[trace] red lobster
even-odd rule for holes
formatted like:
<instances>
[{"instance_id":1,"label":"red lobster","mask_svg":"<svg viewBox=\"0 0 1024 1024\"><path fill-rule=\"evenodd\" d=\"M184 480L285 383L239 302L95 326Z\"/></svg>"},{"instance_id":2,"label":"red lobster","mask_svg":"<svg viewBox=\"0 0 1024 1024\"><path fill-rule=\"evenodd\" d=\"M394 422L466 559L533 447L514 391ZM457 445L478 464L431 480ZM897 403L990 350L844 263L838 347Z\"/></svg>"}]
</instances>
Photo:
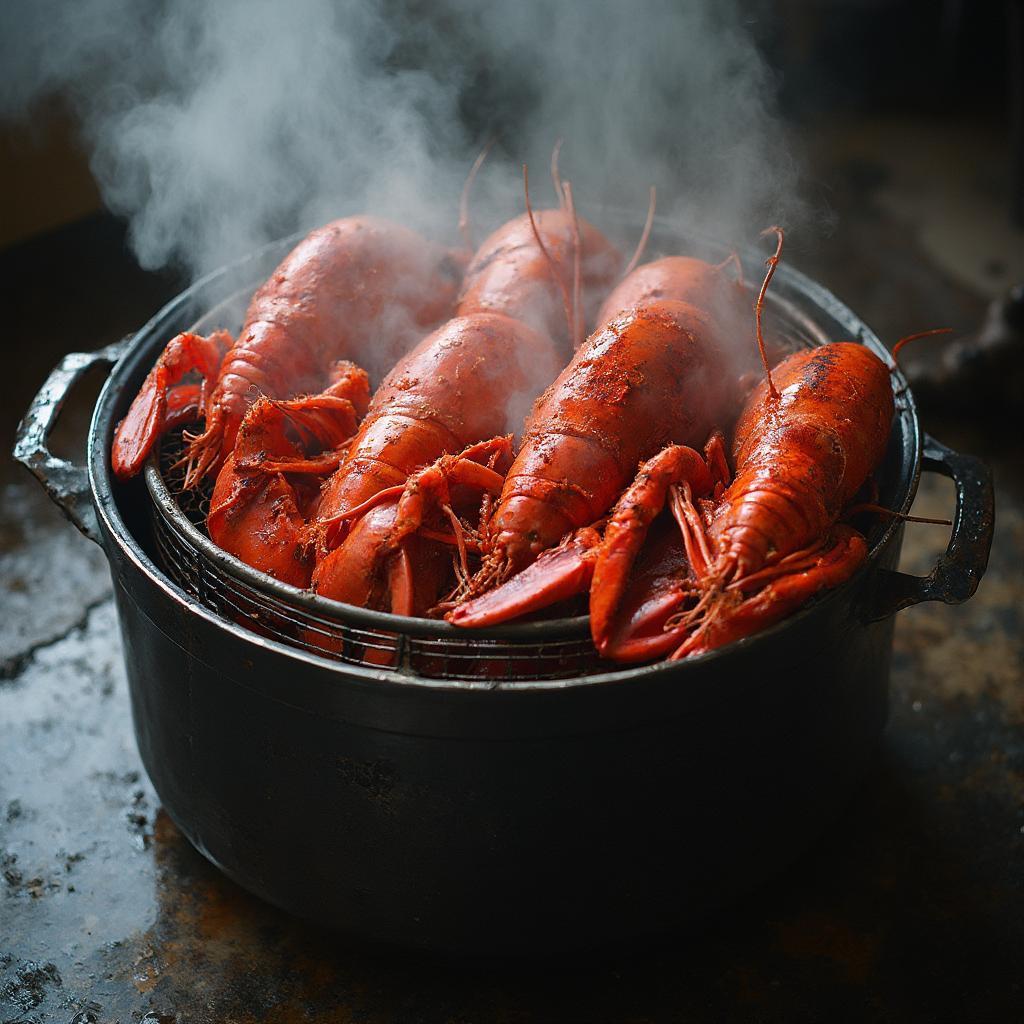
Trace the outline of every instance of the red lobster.
<instances>
[{"instance_id":1,"label":"red lobster","mask_svg":"<svg viewBox=\"0 0 1024 1024\"><path fill-rule=\"evenodd\" d=\"M188 465L185 486L191 488L220 467L232 449L244 415L257 395L286 399L302 393L320 391L332 378L336 362L359 355L366 362L391 362L432 326L449 315L459 284L464 257L431 243L406 227L377 218L362 216L339 219L312 232L291 252L252 298L241 332L233 345L227 331L218 331L206 338L188 332L169 341L115 433L111 463L118 479L127 479L138 473L157 439L167 430L202 415L206 418L202 433L186 436L188 447L183 460ZM201 378L199 384L181 383L193 371Z\"/></svg>"},{"instance_id":2,"label":"red lobster","mask_svg":"<svg viewBox=\"0 0 1024 1024\"><path fill-rule=\"evenodd\" d=\"M700 598L695 610L681 616L678 629L687 636L672 655L677 658L709 651L781 620L820 589L837 585L851 576L867 557L867 545L860 533L837 521L884 455L895 410L889 368L866 347L855 343L836 343L788 356L747 401L736 426L733 450L737 474L713 511L706 535L698 515L680 517ZM595 578L604 565L600 556Z\"/></svg>"},{"instance_id":3,"label":"red lobster","mask_svg":"<svg viewBox=\"0 0 1024 1024\"><path fill-rule=\"evenodd\" d=\"M570 202L564 209L529 213L507 223L484 242L469 266L455 319L437 331L394 369L375 396L368 415L342 466L326 485L318 512L321 553L311 582L318 593L350 603L383 607L405 614L422 613L435 602L438 588L416 584L417 566L413 553L424 542L423 515L440 505L452 532L434 535L459 546L463 572L466 564L461 527L453 508L453 488L468 486L474 493L493 491L502 482L493 465L510 449L511 439L500 436L557 371L562 359L552 338L566 338L566 322L556 315L567 293L567 268L579 265L577 294L591 295L610 285L621 262L617 252L593 226L577 220Z\"/></svg>"},{"instance_id":4,"label":"red lobster","mask_svg":"<svg viewBox=\"0 0 1024 1024\"><path fill-rule=\"evenodd\" d=\"M567 271L583 244L593 247L579 291L599 290L618 271L618 255L602 236L568 209L540 213L531 249L523 240L523 225L532 215L509 222L486 241L469 269L457 316L427 338L393 368L374 396L364 422L314 504L309 504L309 528L289 533L294 551L315 549L314 589L325 596L411 615L432 606L450 563L444 548L417 522L418 536L397 522L397 498L407 489L442 497L448 511L502 479L492 468L510 448L510 439L496 436L557 372L561 360L552 341L526 324L545 322L567 289ZM321 475L333 468L332 439L318 435L312 443L325 451L311 459L279 445L282 456L225 467L232 480L218 481L218 490L240 495L230 506L240 522L254 487L242 479L253 472L279 474L285 485L305 474ZM240 554L237 529L220 533L213 540ZM322 395L289 404L289 411L318 409ZM504 259L512 261L520 276L511 278L502 268ZM292 525L296 525L298 502L288 502ZM265 502L255 518L269 514ZM445 532L443 539L457 541L455 534ZM231 516L210 523L229 524Z\"/></svg>"},{"instance_id":5,"label":"red lobster","mask_svg":"<svg viewBox=\"0 0 1024 1024\"><path fill-rule=\"evenodd\" d=\"M483 566L466 591L471 599L448 612L449 621L462 626L482 626L499 622L576 594L590 582L599 535L590 527L601 520L635 474L638 463L659 452L657 465L635 486L659 490L686 478L697 493L710 492L715 482L703 459L688 446L702 443L727 413L739 373L729 357L728 328L713 312L725 309L725 324L744 293L716 268L698 260L670 257L637 269L607 298L602 315L605 320L538 403L528 421L523 444L507 476L495 509L482 528ZM714 441L708 451L717 466L720 442ZM625 304L641 300L633 309Z\"/></svg>"},{"instance_id":6,"label":"red lobster","mask_svg":"<svg viewBox=\"0 0 1024 1024\"><path fill-rule=\"evenodd\" d=\"M769 368L761 325L765 293L781 254L784 233L775 227L778 243L755 306L757 340L766 378L746 401L735 428L733 448L736 476L702 518L690 490L673 485L669 497L689 561L689 579L681 578L671 600L697 599L689 608L663 618L663 635L641 639L613 629L614 597L625 590L627 576L645 532L626 528L635 514L627 494L614 511L597 554L590 600L592 633L599 651L622 660L641 660L673 650L673 659L709 651L779 621L822 588L835 586L849 577L864 562L868 550L863 536L837 521L884 455L895 408L888 367L867 348L854 343L837 343L788 355L772 372ZM663 492L643 511L649 522L667 499Z\"/></svg>"}]
</instances>

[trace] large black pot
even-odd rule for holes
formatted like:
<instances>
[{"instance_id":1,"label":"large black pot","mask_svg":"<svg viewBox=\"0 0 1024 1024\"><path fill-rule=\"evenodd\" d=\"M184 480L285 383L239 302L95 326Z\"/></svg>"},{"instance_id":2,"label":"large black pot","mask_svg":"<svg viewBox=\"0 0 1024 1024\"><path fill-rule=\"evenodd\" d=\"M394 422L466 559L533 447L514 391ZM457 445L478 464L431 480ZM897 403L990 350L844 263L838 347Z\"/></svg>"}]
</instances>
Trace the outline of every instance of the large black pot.
<instances>
[{"instance_id":1,"label":"large black pot","mask_svg":"<svg viewBox=\"0 0 1024 1024\"><path fill-rule=\"evenodd\" d=\"M16 451L78 528L103 546L112 570L139 750L168 814L199 850L247 889L282 907L364 939L450 952L537 953L612 944L677 927L734 898L794 857L841 807L872 755L886 719L894 611L922 601L963 602L973 593L985 568L993 525L993 490L985 465L922 436L905 380L894 372L897 406L889 453L881 472L882 502L908 511L923 468L953 477L957 504L950 546L927 578L895 572L903 531L896 521L879 531L868 562L854 578L770 630L698 659L555 681L512 683L442 681L390 670L340 664L259 636L207 610L172 582L154 562L147 493L140 481L115 485L108 462L112 431L165 341L202 311L266 274L288 247L282 243L201 282L174 300L129 341L92 354L70 354L50 376L21 426ZM97 362L114 366L97 402L88 439L88 469L54 458L46 441L68 389ZM776 293L831 339L857 338L885 357L875 335L831 295L791 269L779 268Z\"/></svg>"}]
</instances>

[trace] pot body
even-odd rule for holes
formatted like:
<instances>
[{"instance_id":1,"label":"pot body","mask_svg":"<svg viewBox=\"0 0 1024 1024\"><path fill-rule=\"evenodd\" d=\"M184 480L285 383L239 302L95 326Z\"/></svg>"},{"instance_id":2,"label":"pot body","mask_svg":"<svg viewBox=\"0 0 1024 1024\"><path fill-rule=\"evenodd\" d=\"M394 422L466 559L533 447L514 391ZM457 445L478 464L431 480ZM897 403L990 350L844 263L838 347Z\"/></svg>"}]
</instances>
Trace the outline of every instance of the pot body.
<instances>
[{"instance_id":1,"label":"pot body","mask_svg":"<svg viewBox=\"0 0 1024 1024\"><path fill-rule=\"evenodd\" d=\"M166 810L195 846L245 888L291 912L374 941L454 953L537 954L618 943L692 922L745 891L794 857L840 808L871 757L885 721L893 619L865 626L857 620L857 587L818 607L800 630L774 633L769 644L732 651L727 667L708 660L597 686L498 690L394 685L385 679L364 679L266 647L186 608L109 544L139 751ZM895 563L899 543L894 537L883 557Z\"/></svg>"},{"instance_id":2,"label":"pot body","mask_svg":"<svg viewBox=\"0 0 1024 1024\"><path fill-rule=\"evenodd\" d=\"M924 465L953 477L957 491L956 520L948 552L926 579L895 573L903 527L896 521L878 531L867 564L851 580L767 631L696 659L569 679L521 683L444 681L331 661L262 637L208 610L172 582L155 561L148 493L140 479L115 485L108 460L112 433L165 341L204 312L233 301L237 309L292 243L289 239L201 282L163 309L129 344L90 354L73 353L50 375L22 423L15 452L80 529L102 544L110 561L140 754L166 810L194 845L242 886L282 908L369 941L454 953L534 955L621 943L691 923L734 899L796 856L841 808L872 756L885 722L894 610L923 600L966 601L984 571L993 526L991 481L982 463L924 439ZM791 322L808 343L856 336L885 356L876 338L834 296L783 266L773 287L791 304ZM116 364L98 400L90 432L87 471L52 455L45 444L68 388L97 361ZM908 511L922 467L922 440L906 381L894 370L897 413L879 481L881 503Z\"/></svg>"}]
</instances>

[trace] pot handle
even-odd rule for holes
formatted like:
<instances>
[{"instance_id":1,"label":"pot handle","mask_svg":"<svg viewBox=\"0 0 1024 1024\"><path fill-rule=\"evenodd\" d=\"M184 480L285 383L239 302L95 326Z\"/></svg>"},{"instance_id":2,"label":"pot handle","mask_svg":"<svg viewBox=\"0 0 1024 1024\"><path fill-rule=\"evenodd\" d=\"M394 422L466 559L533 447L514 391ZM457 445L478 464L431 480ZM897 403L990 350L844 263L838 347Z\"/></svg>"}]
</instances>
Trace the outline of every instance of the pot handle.
<instances>
[{"instance_id":1,"label":"pot handle","mask_svg":"<svg viewBox=\"0 0 1024 1024\"><path fill-rule=\"evenodd\" d=\"M35 397L17 429L13 456L38 479L50 497L72 523L89 539L99 544L100 535L92 502L87 468L53 455L48 448L49 438L71 389L90 369L98 364L113 366L127 349L134 336L130 335L94 352L67 354L49 376Z\"/></svg>"},{"instance_id":2,"label":"pot handle","mask_svg":"<svg viewBox=\"0 0 1024 1024\"><path fill-rule=\"evenodd\" d=\"M878 621L904 608L927 601L941 601L948 604L962 604L974 594L986 568L993 536L995 511L992 475L987 465L978 458L956 452L925 434L922 455L922 470L937 472L953 480L956 491L956 507L951 536L947 549L928 576L921 577L885 569L877 570L868 621Z\"/></svg>"}]
</instances>

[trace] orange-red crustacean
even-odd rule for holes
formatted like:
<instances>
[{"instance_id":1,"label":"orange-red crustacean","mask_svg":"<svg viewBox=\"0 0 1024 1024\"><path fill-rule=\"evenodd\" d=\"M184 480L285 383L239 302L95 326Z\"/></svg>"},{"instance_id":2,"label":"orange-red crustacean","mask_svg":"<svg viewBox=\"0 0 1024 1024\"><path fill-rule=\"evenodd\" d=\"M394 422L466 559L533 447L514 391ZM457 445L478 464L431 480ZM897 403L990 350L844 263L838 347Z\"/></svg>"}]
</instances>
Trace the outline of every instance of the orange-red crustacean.
<instances>
[{"instance_id":1,"label":"orange-red crustacean","mask_svg":"<svg viewBox=\"0 0 1024 1024\"><path fill-rule=\"evenodd\" d=\"M842 341L788 356L746 402L735 430L733 452L737 473L712 513L706 543L693 544L692 568L701 596L696 615L682 617L683 632L690 632L672 656L681 657L708 651L779 621L820 589L837 585L852 575L868 556L864 536L838 520L884 455L895 410L889 368L864 345ZM691 517L688 529L701 531L699 520Z\"/></svg>"},{"instance_id":2,"label":"orange-red crustacean","mask_svg":"<svg viewBox=\"0 0 1024 1024\"><path fill-rule=\"evenodd\" d=\"M716 267L691 258L669 257L638 268L609 295L599 316L603 322L540 400L527 422L524 441L508 474L494 512L483 525L484 564L468 591L469 600L456 606L447 616L454 624L475 627L500 622L573 595L589 583L598 534L589 528L603 518L635 474L639 463L659 452L659 481L690 480L695 491L710 491L715 483L702 458L688 446L703 444L727 414L740 373L729 354L734 347L729 335L745 294Z\"/></svg>"},{"instance_id":3,"label":"orange-red crustacean","mask_svg":"<svg viewBox=\"0 0 1024 1024\"><path fill-rule=\"evenodd\" d=\"M510 440L501 436L560 368L573 326L583 314L564 316L566 305L592 304L617 276L622 258L597 229L576 217L571 201L559 209L525 214L503 225L484 242L468 267L455 318L427 339L391 372L372 402L370 411L338 472L326 483L318 511L320 553L311 583L318 593L351 603L386 607L409 614L428 610L422 597L433 588L415 585L417 567L409 552L423 541L418 535L427 503L446 505L451 518L451 488L462 484L484 493L501 486L501 477L487 465L509 450ZM569 297L570 272L579 267L573 298ZM459 525L453 520L455 534L447 539L459 542ZM420 501L430 491L431 503Z\"/></svg>"},{"instance_id":4,"label":"orange-red crustacean","mask_svg":"<svg viewBox=\"0 0 1024 1024\"><path fill-rule=\"evenodd\" d=\"M244 415L257 396L284 399L321 390L331 381L336 362L357 357L366 365L374 358L392 360L422 337L423 332L450 315L460 281L464 256L432 243L406 227L373 216L340 218L312 232L291 251L252 299L236 342L223 330L206 338L187 332L169 342L116 430L112 451L112 467L119 480L138 474L157 439L167 430L198 415L206 417L202 433L186 436L186 487L195 487L205 476L218 470L232 449ZM201 377L199 385L182 381L193 371Z\"/></svg>"},{"instance_id":5,"label":"orange-red crustacean","mask_svg":"<svg viewBox=\"0 0 1024 1024\"><path fill-rule=\"evenodd\" d=\"M680 582L697 603L667 620L663 636L641 645L612 634L607 610L597 604L605 573L619 581L635 553L635 544L617 545L614 515L598 553L591 596L592 628L599 651L627 661L649 657L654 646L676 658L703 653L778 622L822 588L834 586L851 576L868 555L864 537L838 520L884 455L895 409L889 367L863 345L843 341L791 354L770 371L760 326L764 296L781 252L783 234L777 227L778 244L755 307L757 337L766 377L746 401L735 427L732 452L737 474L703 517L690 495L674 487L670 498L689 561L689 579Z\"/></svg>"},{"instance_id":6,"label":"orange-red crustacean","mask_svg":"<svg viewBox=\"0 0 1024 1024\"><path fill-rule=\"evenodd\" d=\"M242 552L241 524L271 532L292 554L277 561L290 569L315 559L315 571L304 582L326 597L408 614L425 611L433 602L451 564L445 546L423 535L420 520L415 533L397 521L398 498L408 489L405 513L415 505L410 492L444 494L449 510L502 482L491 466L510 460L510 440L500 435L557 372L563 361L557 342L566 347L573 322L562 317L566 302L593 300L617 275L621 257L595 228L577 219L570 200L559 210L524 215L502 226L482 245L467 272L456 315L395 364L375 394L359 431L342 452L328 436L307 435L317 454L307 458L285 437L259 460L249 456L224 468L216 488L228 514L209 519L214 539L238 555ZM329 475L315 500L304 504L308 526L299 528L298 491L306 474L314 478ZM258 474L275 474L288 500L260 500L258 509L246 506L258 492ZM316 411L324 398L314 395L287 405L289 413ZM582 272L572 278L583 252ZM555 339L529 325L554 331ZM270 523L272 517L282 526L280 535Z\"/></svg>"},{"instance_id":7,"label":"orange-red crustacean","mask_svg":"<svg viewBox=\"0 0 1024 1024\"><path fill-rule=\"evenodd\" d=\"M336 365L334 383L313 404L304 399L289 400L257 399L244 417L233 448L217 477L206 522L209 537L219 546L251 566L298 588L308 586L313 559L304 538L306 523L319 501L319 478L305 474L285 474L290 460L302 460L306 469L315 460L324 474L337 466L368 407L370 395L367 373L352 363Z\"/></svg>"}]
</instances>

